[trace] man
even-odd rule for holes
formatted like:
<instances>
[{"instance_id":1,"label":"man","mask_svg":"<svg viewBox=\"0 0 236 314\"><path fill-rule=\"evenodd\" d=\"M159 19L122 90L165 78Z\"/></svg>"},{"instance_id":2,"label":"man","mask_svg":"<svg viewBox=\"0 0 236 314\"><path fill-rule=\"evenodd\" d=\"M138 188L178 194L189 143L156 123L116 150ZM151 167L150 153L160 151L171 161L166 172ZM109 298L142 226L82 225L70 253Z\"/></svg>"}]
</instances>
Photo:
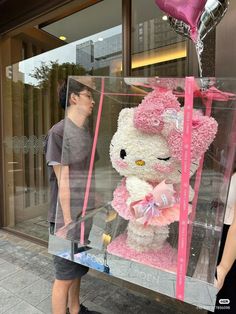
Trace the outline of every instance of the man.
<instances>
[{"instance_id":1,"label":"man","mask_svg":"<svg viewBox=\"0 0 236 314\"><path fill-rule=\"evenodd\" d=\"M67 111L66 118L62 120L51 128L48 134L46 142L46 160L49 167L50 174L51 204L48 217L52 233L56 224L56 234L59 236L79 240L80 234L80 228L71 228L75 223L76 219L81 215L88 167L92 143L87 124L88 117L91 115L95 103L92 97L91 91L87 87L70 78L67 91L66 84L62 87L59 93L60 103L65 110L67 98ZM80 283L81 277L87 273L89 268L54 255L55 279L52 292L52 304L53 314L65 314L68 305L70 314L99 313L90 311L79 302ZM91 222L88 227L85 223L85 233L90 231ZM55 225L55 215L57 217Z\"/></svg>"}]
</instances>

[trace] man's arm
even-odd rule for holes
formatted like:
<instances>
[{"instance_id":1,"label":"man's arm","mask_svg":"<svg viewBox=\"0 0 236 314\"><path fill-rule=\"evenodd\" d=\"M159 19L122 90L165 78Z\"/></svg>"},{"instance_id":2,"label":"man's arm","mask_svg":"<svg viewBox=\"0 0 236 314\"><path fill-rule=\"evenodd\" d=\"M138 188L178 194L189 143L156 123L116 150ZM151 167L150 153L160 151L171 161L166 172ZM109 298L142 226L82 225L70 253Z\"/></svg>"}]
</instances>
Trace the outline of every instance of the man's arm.
<instances>
[{"instance_id":1,"label":"man's arm","mask_svg":"<svg viewBox=\"0 0 236 314\"><path fill-rule=\"evenodd\" d=\"M223 285L226 276L231 268L233 264L236 259L236 205L235 203L234 212L234 218L232 223L228 231L226 240L225 244L222 258L219 265L217 267L217 278L215 282L215 286L219 289L221 289Z\"/></svg>"},{"instance_id":2,"label":"man's arm","mask_svg":"<svg viewBox=\"0 0 236 314\"><path fill-rule=\"evenodd\" d=\"M70 203L70 192L69 171L69 166L63 166L60 164L53 166L54 171L57 179L58 185L58 198L59 198L62 210L64 221L65 226L72 222L71 216Z\"/></svg>"}]
</instances>

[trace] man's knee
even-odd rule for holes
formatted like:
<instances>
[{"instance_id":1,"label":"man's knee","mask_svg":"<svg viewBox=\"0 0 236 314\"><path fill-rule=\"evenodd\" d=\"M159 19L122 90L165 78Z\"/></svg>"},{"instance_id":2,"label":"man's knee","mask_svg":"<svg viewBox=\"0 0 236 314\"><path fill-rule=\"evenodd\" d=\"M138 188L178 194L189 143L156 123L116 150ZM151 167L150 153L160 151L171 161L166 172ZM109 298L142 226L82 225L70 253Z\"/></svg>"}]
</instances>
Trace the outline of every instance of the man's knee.
<instances>
[{"instance_id":1,"label":"man's knee","mask_svg":"<svg viewBox=\"0 0 236 314\"><path fill-rule=\"evenodd\" d=\"M72 285L74 283L74 279L65 280L55 279L54 284L56 286L64 287L65 288L69 289Z\"/></svg>"}]
</instances>

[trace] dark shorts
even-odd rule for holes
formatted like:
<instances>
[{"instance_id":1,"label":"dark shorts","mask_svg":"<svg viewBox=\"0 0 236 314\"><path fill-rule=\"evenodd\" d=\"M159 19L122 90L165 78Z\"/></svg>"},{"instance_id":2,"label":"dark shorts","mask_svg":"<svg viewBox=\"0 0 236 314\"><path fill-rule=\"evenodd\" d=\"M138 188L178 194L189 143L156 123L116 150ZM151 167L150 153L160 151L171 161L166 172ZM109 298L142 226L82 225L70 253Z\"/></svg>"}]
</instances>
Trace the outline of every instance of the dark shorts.
<instances>
[{"instance_id":1,"label":"dark shorts","mask_svg":"<svg viewBox=\"0 0 236 314\"><path fill-rule=\"evenodd\" d=\"M89 268L87 267L72 261L63 258L58 256L53 256L54 267L55 273L55 278L58 280L71 280L80 278L86 274L88 272ZM50 233L53 234L54 232L54 223L50 223ZM74 249L76 253L76 246ZM73 245L77 246L77 243Z\"/></svg>"},{"instance_id":2,"label":"dark shorts","mask_svg":"<svg viewBox=\"0 0 236 314\"><path fill-rule=\"evenodd\" d=\"M89 268L85 266L79 264L66 259L62 258L58 256L54 256L53 258L55 273L55 278L58 280L71 280L80 278L86 274L88 272Z\"/></svg>"}]
</instances>

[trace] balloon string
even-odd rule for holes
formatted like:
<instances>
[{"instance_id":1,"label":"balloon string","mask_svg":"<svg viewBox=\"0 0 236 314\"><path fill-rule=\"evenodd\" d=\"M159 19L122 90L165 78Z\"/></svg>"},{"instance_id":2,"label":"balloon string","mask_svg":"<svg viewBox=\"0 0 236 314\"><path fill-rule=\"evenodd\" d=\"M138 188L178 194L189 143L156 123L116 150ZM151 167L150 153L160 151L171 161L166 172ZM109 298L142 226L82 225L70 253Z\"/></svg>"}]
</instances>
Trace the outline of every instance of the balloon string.
<instances>
[{"instance_id":1,"label":"balloon string","mask_svg":"<svg viewBox=\"0 0 236 314\"><path fill-rule=\"evenodd\" d=\"M199 73L201 85L201 89L204 90L206 90L208 87L209 80L207 79L203 79L203 75L202 58L202 54L204 49L204 45L202 39L198 38L194 43L195 45L197 56L199 69Z\"/></svg>"},{"instance_id":2,"label":"balloon string","mask_svg":"<svg viewBox=\"0 0 236 314\"><path fill-rule=\"evenodd\" d=\"M196 43L195 41L195 46L198 60L199 72L201 78L203 77L202 66L202 54L204 47L203 41L201 39L197 39Z\"/></svg>"}]
</instances>

